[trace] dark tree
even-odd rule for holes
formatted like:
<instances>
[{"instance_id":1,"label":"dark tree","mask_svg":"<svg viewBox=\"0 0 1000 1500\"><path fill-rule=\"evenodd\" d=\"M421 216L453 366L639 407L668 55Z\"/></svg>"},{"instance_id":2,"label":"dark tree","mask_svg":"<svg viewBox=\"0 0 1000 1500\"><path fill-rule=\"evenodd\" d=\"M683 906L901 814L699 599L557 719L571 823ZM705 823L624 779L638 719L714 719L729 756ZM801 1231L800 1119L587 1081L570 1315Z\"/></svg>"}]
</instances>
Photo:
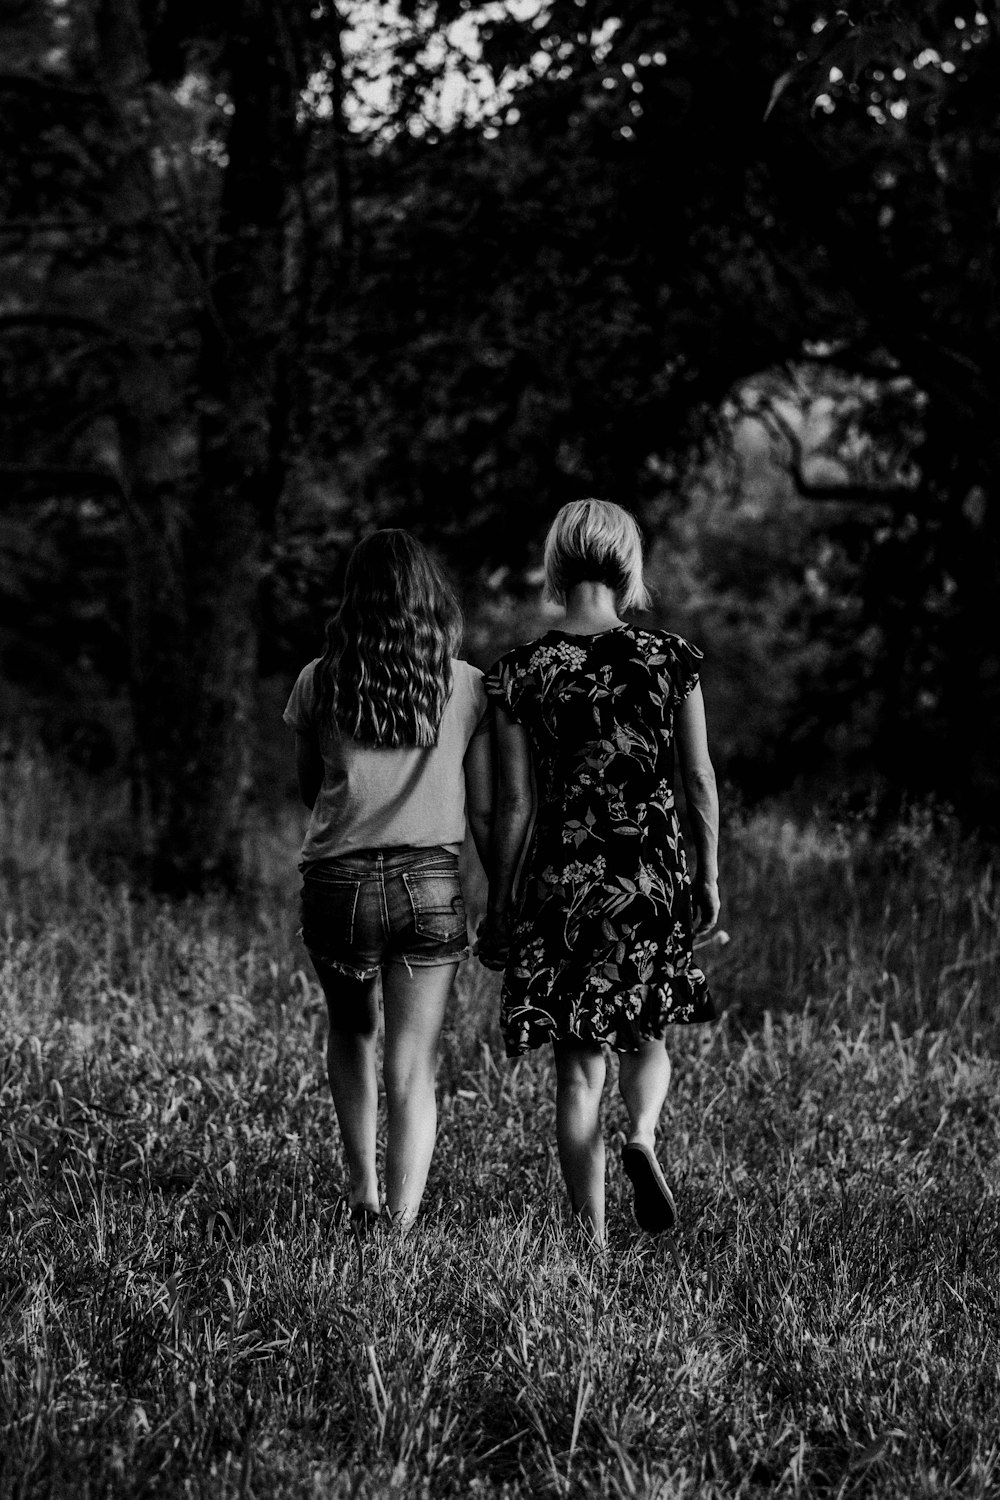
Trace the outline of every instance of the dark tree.
<instances>
[{"instance_id":1,"label":"dark tree","mask_svg":"<svg viewBox=\"0 0 1000 1500\"><path fill-rule=\"evenodd\" d=\"M133 783L156 881L179 890L235 875L250 771L258 585L289 460L292 421L290 381L304 262L301 240L305 89L317 6L246 4L192 8L101 0L67 9L38 0L2 15L5 70L0 87L6 145L4 258L8 289L0 309L6 382L13 388L26 361L32 378L9 414L4 470L9 491L24 496L110 496L120 511L128 604L122 621L134 714ZM51 396L62 387L66 407L55 421Z\"/></svg>"}]
</instances>

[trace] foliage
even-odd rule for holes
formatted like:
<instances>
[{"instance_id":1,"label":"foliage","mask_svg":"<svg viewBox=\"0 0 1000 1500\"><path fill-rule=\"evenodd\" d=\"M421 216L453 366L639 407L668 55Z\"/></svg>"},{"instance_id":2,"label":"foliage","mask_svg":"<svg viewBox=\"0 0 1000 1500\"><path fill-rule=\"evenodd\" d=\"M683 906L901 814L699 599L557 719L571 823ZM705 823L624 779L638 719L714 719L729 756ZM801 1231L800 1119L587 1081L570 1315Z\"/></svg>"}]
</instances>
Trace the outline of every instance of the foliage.
<instances>
[{"instance_id":1,"label":"foliage","mask_svg":"<svg viewBox=\"0 0 1000 1500\"><path fill-rule=\"evenodd\" d=\"M3 473L24 508L59 500L113 509L121 569L107 592L108 630L127 646L116 665L126 680L133 721L130 772L155 878L181 888L233 876L249 779L249 742L245 733L256 672L255 610L264 552L288 467L292 398L283 365L294 348L301 259L295 248L303 130L297 106L308 71L312 8L303 5L192 11L120 0L68 10L37 0L3 19L4 38L15 32L23 49L0 81L0 127L13 142L25 120L24 100L40 100L29 141L6 154L0 193L9 216L3 250L7 284L0 305L0 383L14 398L6 409ZM77 648L68 609L62 631L66 666Z\"/></svg>"},{"instance_id":2,"label":"foliage","mask_svg":"<svg viewBox=\"0 0 1000 1500\"><path fill-rule=\"evenodd\" d=\"M830 650L815 612L814 655L836 655L841 681L812 740L818 745L854 700L865 706L850 738L885 782L947 791L973 819L995 811L996 662L986 616L1000 570L992 412L995 291L991 236L996 204L997 28L977 7L863 5L850 22L819 8L548 5L530 19L464 6L462 28L480 27L464 63L482 98L484 69L493 79L495 114L440 128L441 69L458 67L454 48L433 52L432 39L458 33L454 8L404 8L409 63L398 106L407 126L354 160L355 257L320 300L316 331L330 350L321 431L328 459L374 515L395 509L445 541L458 563L518 564L560 501L593 490L636 506L655 535L667 500L677 504L692 441L716 434L715 414L734 398L784 382L807 406L824 381L837 392L843 419L824 444L833 462L822 485L775 434L798 492L820 508L849 497L852 565L840 573L839 619L855 618L863 650ZM833 552L840 552L845 518L840 505L826 523ZM810 714L822 717L823 677L812 682Z\"/></svg>"},{"instance_id":3,"label":"foliage","mask_svg":"<svg viewBox=\"0 0 1000 1500\"><path fill-rule=\"evenodd\" d=\"M133 724L131 771L165 873L181 884L233 872L251 775L254 671L292 673L332 598L345 545L371 525L402 520L442 547L469 593L475 642L500 615L514 627L541 532L558 502L595 490L634 506L654 538L683 531L695 575L723 581L715 621L742 607L744 622L708 634L746 663L765 662L787 626L786 669L731 768L749 787L777 779L784 746L847 745L861 774L953 797L971 822L996 809L997 661L990 623L1000 564L995 423L998 35L993 17L966 3L904 8L867 0L850 12L763 0L750 4L473 4L172 6L123 0L65 8L36 0L3 18L10 65L0 80L4 292L0 300L0 471L19 508L0 522L0 628L9 677L43 653L66 696L124 676ZM800 498L817 509L815 526L802 524L780 483L761 523L691 532L735 405L753 399ZM817 452L798 440L818 391L836 408ZM63 614L51 604L72 544L80 578ZM725 581L736 559L763 582L759 599ZM54 548L53 505L79 516ZM36 644L19 624L26 605L43 620ZM809 596L819 556L828 609ZM20 561L37 538L33 575Z\"/></svg>"},{"instance_id":4,"label":"foliage","mask_svg":"<svg viewBox=\"0 0 1000 1500\"><path fill-rule=\"evenodd\" d=\"M7 725L33 723L48 743L97 770L115 764L128 737L128 708L109 686L127 681L128 667L120 528L115 508L105 502L57 499L22 505L10 500L0 515L0 552L5 568L0 596L1 717Z\"/></svg>"},{"instance_id":5,"label":"foliage","mask_svg":"<svg viewBox=\"0 0 1000 1500\"><path fill-rule=\"evenodd\" d=\"M751 484L740 465L727 476L715 462L691 482L686 505L663 515L648 571L656 593L653 618L695 642L706 655L702 673L713 756L747 797L795 784L814 785L836 766L838 785L870 770L864 694L872 691L862 655L876 652L877 643L866 638L857 600L859 561L844 541L831 539L828 518L790 494L771 465L757 463L757 481ZM835 731L842 737L837 745L829 741Z\"/></svg>"},{"instance_id":6,"label":"foliage","mask_svg":"<svg viewBox=\"0 0 1000 1500\"><path fill-rule=\"evenodd\" d=\"M662 1142L683 1219L676 1243L638 1237L612 1152L610 1256L604 1261L573 1236L559 1209L549 1062L497 1059L495 976L465 972L442 1045L440 1135L423 1219L405 1242L379 1234L360 1247L336 1212L344 1177L322 1068L322 1000L293 940L292 829L274 846L275 870L241 909L219 898L169 905L96 880L91 865L114 819L106 798L102 825L44 760L13 766L0 807L7 929L0 952L4 1357L0 1370L3 1488L29 1497L72 1488L77 1495L381 1495L394 1488L439 1496L592 1493L598 1496L848 1494L989 1496L997 1486L992 1427L997 1391L997 871L938 819L915 817L879 841L863 821L795 823L772 811L734 820L724 846L729 945L713 963L712 985L729 1012L718 1025L671 1038L675 1075ZM624 1116L609 1094L605 1130L613 1137Z\"/></svg>"}]
</instances>

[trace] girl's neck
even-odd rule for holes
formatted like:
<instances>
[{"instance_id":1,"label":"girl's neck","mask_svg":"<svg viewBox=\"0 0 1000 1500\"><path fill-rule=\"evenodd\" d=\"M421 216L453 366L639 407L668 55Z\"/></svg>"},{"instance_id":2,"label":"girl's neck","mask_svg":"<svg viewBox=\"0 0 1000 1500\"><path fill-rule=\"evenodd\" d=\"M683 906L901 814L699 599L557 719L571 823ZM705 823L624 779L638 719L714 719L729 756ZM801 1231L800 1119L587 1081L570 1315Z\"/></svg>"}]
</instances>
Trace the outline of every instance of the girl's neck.
<instances>
[{"instance_id":1,"label":"girl's neck","mask_svg":"<svg viewBox=\"0 0 1000 1500\"><path fill-rule=\"evenodd\" d=\"M564 617L559 628L569 634L594 634L617 627L623 623L616 613L614 592L608 585L597 582L585 581L575 585L567 591Z\"/></svg>"}]
</instances>

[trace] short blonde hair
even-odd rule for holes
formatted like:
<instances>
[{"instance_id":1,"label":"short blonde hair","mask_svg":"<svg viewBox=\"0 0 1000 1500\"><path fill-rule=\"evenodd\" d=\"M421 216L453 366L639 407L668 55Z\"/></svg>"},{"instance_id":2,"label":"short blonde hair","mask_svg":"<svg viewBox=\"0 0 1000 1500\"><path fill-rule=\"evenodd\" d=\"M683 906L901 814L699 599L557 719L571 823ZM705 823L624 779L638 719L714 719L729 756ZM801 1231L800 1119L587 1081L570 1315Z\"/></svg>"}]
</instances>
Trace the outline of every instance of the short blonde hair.
<instances>
[{"instance_id":1,"label":"short blonde hair","mask_svg":"<svg viewBox=\"0 0 1000 1500\"><path fill-rule=\"evenodd\" d=\"M548 598L557 604L565 604L567 592L577 584L586 581L605 583L615 591L617 609L624 611L648 607L650 597L643 575L642 541L637 524L631 514L614 503L597 499L585 499L568 503L560 509L547 534L544 550L545 590Z\"/></svg>"}]
</instances>

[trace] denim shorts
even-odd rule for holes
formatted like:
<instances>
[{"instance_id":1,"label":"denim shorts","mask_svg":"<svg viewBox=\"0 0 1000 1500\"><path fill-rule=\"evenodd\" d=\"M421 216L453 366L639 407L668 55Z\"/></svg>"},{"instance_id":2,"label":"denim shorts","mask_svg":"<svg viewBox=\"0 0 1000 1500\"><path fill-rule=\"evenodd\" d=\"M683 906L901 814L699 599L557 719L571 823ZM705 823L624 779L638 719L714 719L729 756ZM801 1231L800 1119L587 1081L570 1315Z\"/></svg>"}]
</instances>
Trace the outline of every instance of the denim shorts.
<instances>
[{"instance_id":1,"label":"denim shorts","mask_svg":"<svg viewBox=\"0 0 1000 1500\"><path fill-rule=\"evenodd\" d=\"M469 953L465 908L458 876L458 857L443 848L415 849L389 849L353 852L338 859L310 865L304 873L301 899L303 940L314 962L359 979L370 979L387 963L401 963L409 968L454 963Z\"/></svg>"}]
</instances>

